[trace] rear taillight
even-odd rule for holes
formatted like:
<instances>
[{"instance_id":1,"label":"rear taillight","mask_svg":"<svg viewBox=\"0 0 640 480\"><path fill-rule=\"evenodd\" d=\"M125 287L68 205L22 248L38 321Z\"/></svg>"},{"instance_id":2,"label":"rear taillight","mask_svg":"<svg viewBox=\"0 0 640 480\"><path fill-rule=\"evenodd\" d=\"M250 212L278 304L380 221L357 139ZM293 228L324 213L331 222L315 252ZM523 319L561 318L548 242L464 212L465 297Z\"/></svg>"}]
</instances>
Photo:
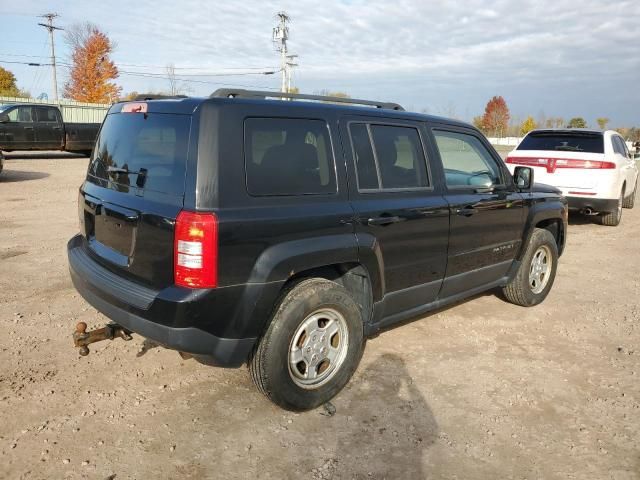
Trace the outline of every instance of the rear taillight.
<instances>
[{"instance_id":1,"label":"rear taillight","mask_svg":"<svg viewBox=\"0 0 640 480\"><path fill-rule=\"evenodd\" d=\"M511 164L523 165L530 166L547 166L547 159L539 158L517 157L507 157L506 163Z\"/></svg>"},{"instance_id":2,"label":"rear taillight","mask_svg":"<svg viewBox=\"0 0 640 480\"><path fill-rule=\"evenodd\" d=\"M174 238L174 281L176 285L192 288L215 288L217 284L218 232L218 220L214 213L200 213L181 211L176 220Z\"/></svg>"},{"instance_id":3,"label":"rear taillight","mask_svg":"<svg viewBox=\"0 0 640 480\"><path fill-rule=\"evenodd\" d=\"M612 162L599 161L585 160L578 160L570 159L566 160L558 159L557 162L557 168L570 168L593 169L616 169L616 164Z\"/></svg>"},{"instance_id":4,"label":"rear taillight","mask_svg":"<svg viewBox=\"0 0 640 480\"><path fill-rule=\"evenodd\" d=\"M548 173L553 173L557 169L567 168L582 169L616 169L616 164L612 162L589 160L568 159L558 158L544 158L522 157L508 157L505 163L520 165L545 167Z\"/></svg>"}]
</instances>

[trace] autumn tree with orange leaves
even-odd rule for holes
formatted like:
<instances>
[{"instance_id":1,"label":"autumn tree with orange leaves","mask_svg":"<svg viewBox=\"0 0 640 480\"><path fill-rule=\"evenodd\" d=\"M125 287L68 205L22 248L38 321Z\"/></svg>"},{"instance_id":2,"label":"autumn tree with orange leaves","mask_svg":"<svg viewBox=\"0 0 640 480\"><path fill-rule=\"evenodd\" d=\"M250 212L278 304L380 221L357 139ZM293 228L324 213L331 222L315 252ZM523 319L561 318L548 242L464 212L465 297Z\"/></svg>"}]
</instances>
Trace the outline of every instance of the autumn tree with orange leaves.
<instances>
[{"instance_id":1,"label":"autumn tree with orange leaves","mask_svg":"<svg viewBox=\"0 0 640 480\"><path fill-rule=\"evenodd\" d=\"M495 96L486 104L485 111L481 119L482 130L488 135L501 137L506 134L510 117L509 110L503 96Z\"/></svg>"},{"instance_id":2,"label":"autumn tree with orange leaves","mask_svg":"<svg viewBox=\"0 0 640 480\"><path fill-rule=\"evenodd\" d=\"M93 103L109 103L116 101L122 89L112 81L118 77L118 70L114 63L109 57L116 45L95 24L87 23L72 26L67 31L65 38L72 51L72 66L69 80L65 85L64 96L77 101Z\"/></svg>"}]
</instances>

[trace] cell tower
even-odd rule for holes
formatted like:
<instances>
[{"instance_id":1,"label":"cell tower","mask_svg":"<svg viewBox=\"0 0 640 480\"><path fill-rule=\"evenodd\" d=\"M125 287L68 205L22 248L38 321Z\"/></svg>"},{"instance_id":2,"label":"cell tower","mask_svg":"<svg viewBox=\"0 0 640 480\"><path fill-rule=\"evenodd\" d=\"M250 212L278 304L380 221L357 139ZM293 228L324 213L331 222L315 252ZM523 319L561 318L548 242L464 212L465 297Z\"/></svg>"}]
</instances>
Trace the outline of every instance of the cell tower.
<instances>
[{"instance_id":1,"label":"cell tower","mask_svg":"<svg viewBox=\"0 0 640 480\"><path fill-rule=\"evenodd\" d=\"M277 26L273 28L273 36L272 38L276 51L280 52L281 60L281 67L282 77L281 90L284 94L289 91L291 87L291 74L293 67L298 65L292 61L298 56L288 54L287 42L289 38L289 30L288 23L292 20L286 12L282 11L277 13L275 17L279 22Z\"/></svg>"}]
</instances>

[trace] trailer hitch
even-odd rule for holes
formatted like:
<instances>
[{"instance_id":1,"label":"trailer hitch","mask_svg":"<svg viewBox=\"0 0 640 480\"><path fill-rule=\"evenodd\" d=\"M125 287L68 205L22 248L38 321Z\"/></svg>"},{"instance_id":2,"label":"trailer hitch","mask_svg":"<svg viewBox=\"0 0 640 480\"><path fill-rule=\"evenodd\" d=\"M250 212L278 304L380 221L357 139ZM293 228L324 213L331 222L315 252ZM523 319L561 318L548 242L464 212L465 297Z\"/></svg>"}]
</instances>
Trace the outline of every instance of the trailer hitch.
<instances>
[{"instance_id":1,"label":"trailer hitch","mask_svg":"<svg viewBox=\"0 0 640 480\"><path fill-rule=\"evenodd\" d=\"M89 344L105 340L112 340L116 338L121 338L126 341L132 340L131 332L119 325L115 324L109 324L102 328L86 332L87 324L84 322L80 322L76 325L76 329L73 334L74 346L79 348L79 354L82 356L87 356L90 352L88 346Z\"/></svg>"}]
</instances>

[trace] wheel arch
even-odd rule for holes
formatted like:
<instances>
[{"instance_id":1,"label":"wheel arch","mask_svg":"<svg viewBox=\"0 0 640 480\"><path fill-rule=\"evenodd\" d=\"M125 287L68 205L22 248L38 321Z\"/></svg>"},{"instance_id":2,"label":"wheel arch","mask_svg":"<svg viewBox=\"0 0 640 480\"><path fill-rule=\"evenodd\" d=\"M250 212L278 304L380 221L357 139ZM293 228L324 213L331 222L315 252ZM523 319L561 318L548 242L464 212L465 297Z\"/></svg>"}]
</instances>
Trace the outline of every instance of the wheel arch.
<instances>
[{"instance_id":1,"label":"wheel arch","mask_svg":"<svg viewBox=\"0 0 640 480\"><path fill-rule=\"evenodd\" d=\"M288 291L301 281L308 278L324 278L342 285L352 296L361 309L364 324L370 321L374 302L382 296L380 273L382 269L380 254L366 249L358 248L358 241L353 233L309 238L284 242L273 245L264 250L255 263L249 279L250 284L260 283L266 286L279 286L275 289L269 288L268 303L275 306ZM267 328L271 318L266 318L262 328Z\"/></svg>"},{"instance_id":2,"label":"wheel arch","mask_svg":"<svg viewBox=\"0 0 640 480\"><path fill-rule=\"evenodd\" d=\"M358 262L346 262L321 266L301 271L288 279L283 286L282 290L287 291L295 285L306 279L313 278L322 278L337 283L346 289L360 308L362 317L363 324L369 323L371 318L373 306L373 297L372 286L368 270L363 265Z\"/></svg>"},{"instance_id":3,"label":"wheel arch","mask_svg":"<svg viewBox=\"0 0 640 480\"><path fill-rule=\"evenodd\" d=\"M541 204L530 210L524 234L524 240L520 251L516 259L522 260L531 240L532 235L536 228L542 228L548 230L555 238L559 256L562 255L566 241L567 228L566 219L563 209L566 213L566 207L559 203L554 202L549 204Z\"/></svg>"}]
</instances>

